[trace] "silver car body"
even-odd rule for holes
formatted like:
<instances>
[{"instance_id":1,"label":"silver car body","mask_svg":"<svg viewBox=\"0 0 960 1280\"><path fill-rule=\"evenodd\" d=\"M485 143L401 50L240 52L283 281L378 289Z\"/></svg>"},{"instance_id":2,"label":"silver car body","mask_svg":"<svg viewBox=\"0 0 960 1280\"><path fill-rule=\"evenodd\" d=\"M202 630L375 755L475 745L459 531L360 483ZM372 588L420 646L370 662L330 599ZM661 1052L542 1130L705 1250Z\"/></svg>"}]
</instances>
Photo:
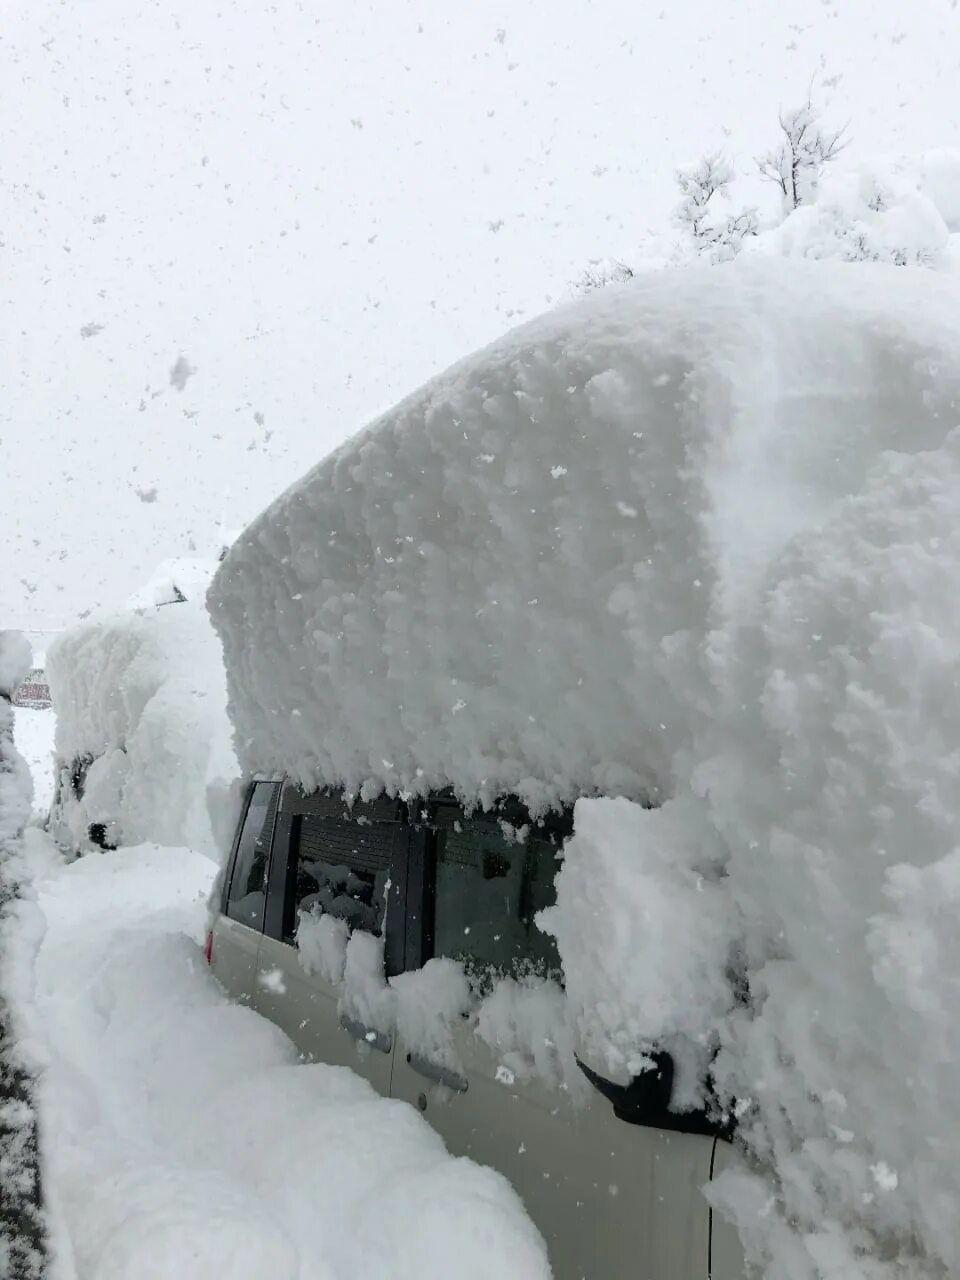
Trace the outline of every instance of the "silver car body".
<instances>
[{"instance_id":1,"label":"silver car body","mask_svg":"<svg viewBox=\"0 0 960 1280\"><path fill-rule=\"evenodd\" d=\"M403 1099L417 1107L444 1139L449 1150L498 1169L511 1181L546 1241L556 1280L733 1280L743 1274L743 1261L734 1233L721 1234L702 1192L727 1144L715 1135L674 1131L619 1119L608 1099L590 1088L577 1101L535 1077L523 1081L502 1070L499 1058L466 1021L454 1032L462 1075L417 1055L397 1033L385 1034L344 1015L338 985L304 971L288 920L284 925L275 899L292 881L282 851L298 818L283 809L296 790L287 784L271 818L270 849L262 848L262 920L241 921L219 910L212 927L212 966L227 991L280 1026L307 1059L350 1066L383 1095ZM408 877L388 884L393 925L404 911L414 917L420 900ZM398 952L388 936L388 967L395 972L417 967L424 955L407 939ZM235 907L227 902L231 889L228 869L222 905L241 915L248 897L234 895ZM248 899L260 910L260 889Z\"/></svg>"}]
</instances>

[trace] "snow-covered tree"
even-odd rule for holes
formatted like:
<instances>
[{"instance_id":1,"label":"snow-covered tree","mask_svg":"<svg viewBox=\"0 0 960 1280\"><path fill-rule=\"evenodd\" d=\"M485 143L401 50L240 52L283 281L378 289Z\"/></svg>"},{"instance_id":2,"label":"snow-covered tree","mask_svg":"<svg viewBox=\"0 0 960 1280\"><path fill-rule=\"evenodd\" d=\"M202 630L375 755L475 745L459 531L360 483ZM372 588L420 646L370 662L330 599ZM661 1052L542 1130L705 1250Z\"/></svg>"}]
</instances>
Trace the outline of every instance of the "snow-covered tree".
<instances>
[{"instance_id":1,"label":"snow-covered tree","mask_svg":"<svg viewBox=\"0 0 960 1280\"><path fill-rule=\"evenodd\" d=\"M646 232L628 261L597 260L572 287L581 295L629 278L640 268L654 270L677 265L695 256L714 264L729 262L743 250L754 256L830 258L848 262L876 262L913 268L943 270L960 260L960 151L937 151L910 157L873 158L870 163L831 165L847 145L846 128L824 129L810 95L800 107L779 113L780 143L757 161L761 176L775 184L781 193L780 209L761 219L753 206L731 214L724 211L738 178L733 163L719 150L675 171L681 198L673 213L674 233Z\"/></svg>"},{"instance_id":2,"label":"snow-covered tree","mask_svg":"<svg viewBox=\"0 0 960 1280\"><path fill-rule=\"evenodd\" d=\"M729 186L736 176L732 163L718 151L704 156L695 165L679 168L676 172L676 179L681 191L681 199L675 211L674 220L691 238L697 253L709 255L712 261L724 261L735 257L742 247L745 237L757 235L758 223L756 210L748 208L735 215L716 217L715 197L729 199Z\"/></svg>"},{"instance_id":3,"label":"snow-covered tree","mask_svg":"<svg viewBox=\"0 0 960 1280\"><path fill-rule=\"evenodd\" d=\"M45 1273L46 1235L42 1202L35 1077L23 1051L10 991L15 982L14 936L18 933L19 913L26 880L21 839L32 801L32 785L27 767L14 746L12 694L31 665L30 646L20 632L0 632L0 971L4 980L0 992L0 1273L21 1280L41 1280Z\"/></svg>"},{"instance_id":4,"label":"snow-covered tree","mask_svg":"<svg viewBox=\"0 0 960 1280\"><path fill-rule=\"evenodd\" d=\"M801 106L780 112L779 123L782 136L778 145L756 160L762 178L774 183L781 190L783 211L785 215L814 199L824 167L845 148L846 125L838 130L824 129L811 99L810 95Z\"/></svg>"},{"instance_id":5,"label":"snow-covered tree","mask_svg":"<svg viewBox=\"0 0 960 1280\"><path fill-rule=\"evenodd\" d=\"M716 152L703 156L695 165L677 168L676 179L681 191L682 199L675 212L675 219L678 224L687 228L695 241L699 242L708 238L707 215L714 195L727 196L729 185L735 175L732 165L727 158Z\"/></svg>"},{"instance_id":6,"label":"snow-covered tree","mask_svg":"<svg viewBox=\"0 0 960 1280\"><path fill-rule=\"evenodd\" d=\"M604 259L590 264L572 285L574 293L584 295L612 284L625 282L634 276L634 270L620 259Z\"/></svg>"}]
</instances>

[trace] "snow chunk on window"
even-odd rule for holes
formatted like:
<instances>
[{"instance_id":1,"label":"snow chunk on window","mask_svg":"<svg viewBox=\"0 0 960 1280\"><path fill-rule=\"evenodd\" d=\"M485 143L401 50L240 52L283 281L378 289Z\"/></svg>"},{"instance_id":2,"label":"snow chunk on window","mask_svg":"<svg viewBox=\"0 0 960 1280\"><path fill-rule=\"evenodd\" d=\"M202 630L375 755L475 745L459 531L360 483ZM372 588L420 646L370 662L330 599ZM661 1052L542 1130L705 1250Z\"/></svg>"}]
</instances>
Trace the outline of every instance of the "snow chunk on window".
<instances>
[{"instance_id":1,"label":"snow chunk on window","mask_svg":"<svg viewBox=\"0 0 960 1280\"><path fill-rule=\"evenodd\" d=\"M308 975L317 974L330 984L338 984L343 980L346 962L346 952L349 933L349 926L346 920L318 912L311 911L300 914L296 937L300 964Z\"/></svg>"},{"instance_id":2,"label":"snow chunk on window","mask_svg":"<svg viewBox=\"0 0 960 1280\"><path fill-rule=\"evenodd\" d=\"M532 973L519 978L505 977L496 982L477 1010L476 1034L497 1054L499 1065L496 1077L505 1083L536 1078L554 1088L563 1089L576 1101L585 1099L591 1093L585 1077L578 1067L575 1058L575 1033L570 1006L557 982Z\"/></svg>"},{"instance_id":3,"label":"snow chunk on window","mask_svg":"<svg viewBox=\"0 0 960 1280\"><path fill-rule=\"evenodd\" d=\"M538 914L539 925L556 936L564 968L567 999L577 1028L580 1056L604 1076L624 1083L650 1067L649 1052L660 1046L673 1052L679 1076L675 1101L680 1109L703 1102L699 1088L718 1040L714 1028L730 1006L731 904L717 870L723 855L702 805L694 800L670 801L661 809L645 809L622 798L577 801L574 835L566 844L557 883L557 905Z\"/></svg>"},{"instance_id":4,"label":"snow chunk on window","mask_svg":"<svg viewBox=\"0 0 960 1280\"><path fill-rule=\"evenodd\" d=\"M396 999L397 1026L405 1045L413 1052L452 1070L462 1070L454 1042L454 1030L471 1007L472 1001L470 986L462 966L450 958L432 958L421 969L397 975L389 980Z\"/></svg>"},{"instance_id":5,"label":"snow chunk on window","mask_svg":"<svg viewBox=\"0 0 960 1280\"><path fill-rule=\"evenodd\" d=\"M358 929L350 937L345 948L343 978L339 1001L340 1012L355 1022L375 1032L392 1033L396 1023L395 993L388 985L384 973L384 940Z\"/></svg>"}]
</instances>

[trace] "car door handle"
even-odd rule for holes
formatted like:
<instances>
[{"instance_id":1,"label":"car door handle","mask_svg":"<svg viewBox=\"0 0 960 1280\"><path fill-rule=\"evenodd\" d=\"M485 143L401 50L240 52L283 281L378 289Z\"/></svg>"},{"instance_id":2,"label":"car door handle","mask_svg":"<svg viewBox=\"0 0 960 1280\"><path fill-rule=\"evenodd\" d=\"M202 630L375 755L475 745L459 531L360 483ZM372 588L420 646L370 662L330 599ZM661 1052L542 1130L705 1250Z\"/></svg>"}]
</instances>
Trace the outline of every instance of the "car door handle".
<instances>
[{"instance_id":1,"label":"car door handle","mask_svg":"<svg viewBox=\"0 0 960 1280\"><path fill-rule=\"evenodd\" d=\"M468 1090L468 1080L456 1072L439 1065L420 1055L412 1053L406 1053L406 1061L414 1071L456 1092L463 1093Z\"/></svg>"},{"instance_id":2,"label":"car door handle","mask_svg":"<svg viewBox=\"0 0 960 1280\"><path fill-rule=\"evenodd\" d=\"M356 1041L368 1044L382 1053L389 1054L392 1049L392 1038L389 1034L373 1028L369 1028L359 1021L341 1013L339 1017L340 1026L348 1032Z\"/></svg>"}]
</instances>

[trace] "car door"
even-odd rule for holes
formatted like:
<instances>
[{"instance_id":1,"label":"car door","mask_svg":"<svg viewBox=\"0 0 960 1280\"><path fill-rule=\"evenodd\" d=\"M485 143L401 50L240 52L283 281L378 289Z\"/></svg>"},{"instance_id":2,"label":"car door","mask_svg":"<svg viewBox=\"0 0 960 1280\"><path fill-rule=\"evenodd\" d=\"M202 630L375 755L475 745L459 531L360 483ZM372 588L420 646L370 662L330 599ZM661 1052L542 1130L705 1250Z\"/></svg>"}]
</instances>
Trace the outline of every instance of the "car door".
<instances>
[{"instance_id":1,"label":"car door","mask_svg":"<svg viewBox=\"0 0 960 1280\"><path fill-rule=\"evenodd\" d=\"M218 980L232 997L244 1003L253 1003L257 965L266 905L267 872L281 786L277 781L256 781L249 787L225 876L221 909L212 929L211 963Z\"/></svg>"},{"instance_id":2,"label":"car door","mask_svg":"<svg viewBox=\"0 0 960 1280\"><path fill-rule=\"evenodd\" d=\"M393 1031L379 1029L348 1013L336 955L328 948L323 967L310 963L309 949L298 945L298 927L304 915L312 926L321 918L340 923L339 940L358 930L380 939L389 928L390 947L402 947L403 913L390 907L391 892L400 880L392 869L405 853L406 829L401 826L398 803L388 800L348 807L340 792L320 792L304 797L294 784L284 786L274 840L265 928L259 949L254 998L255 1007L284 1030L307 1059L353 1068L385 1096L390 1092L394 1045ZM336 944L338 930L329 931Z\"/></svg>"},{"instance_id":3,"label":"car door","mask_svg":"<svg viewBox=\"0 0 960 1280\"><path fill-rule=\"evenodd\" d=\"M430 1062L400 1040L395 1057L392 1094L415 1104L444 1138L450 1150L496 1168L510 1179L545 1238L556 1280L706 1280L708 1263L709 1212L700 1190L709 1179L712 1138L628 1123L618 1118L611 1103L588 1085L560 1090L535 1075L525 1078L504 1066L501 1053L478 1036L474 1019L463 1019L452 1033L459 1071ZM532 915L551 900L558 848L550 832L531 829L522 843L490 818L468 818L451 806L434 806L424 844L423 955L447 956L463 961L482 987L484 970L518 974L559 968L552 940L535 928Z\"/></svg>"}]
</instances>

